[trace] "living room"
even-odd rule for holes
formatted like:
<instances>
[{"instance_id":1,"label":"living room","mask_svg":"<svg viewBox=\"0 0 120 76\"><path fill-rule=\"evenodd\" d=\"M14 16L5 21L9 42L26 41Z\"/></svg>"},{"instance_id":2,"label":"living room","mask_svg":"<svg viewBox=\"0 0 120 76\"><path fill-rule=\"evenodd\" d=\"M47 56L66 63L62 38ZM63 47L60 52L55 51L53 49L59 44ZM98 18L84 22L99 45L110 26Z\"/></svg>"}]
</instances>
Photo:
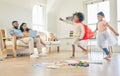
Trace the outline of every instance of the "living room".
<instances>
[{"instance_id":1,"label":"living room","mask_svg":"<svg viewBox=\"0 0 120 76\"><path fill-rule=\"evenodd\" d=\"M119 70L120 62L119 58L120 56L120 35L119 37L120 32L119 27L120 29L120 0L10 0L12 1L6 0L0 0L0 57L0 76L67 76L65 75L73 76L111 76L115 75L116 76L120 76Z\"/></svg>"}]
</instances>

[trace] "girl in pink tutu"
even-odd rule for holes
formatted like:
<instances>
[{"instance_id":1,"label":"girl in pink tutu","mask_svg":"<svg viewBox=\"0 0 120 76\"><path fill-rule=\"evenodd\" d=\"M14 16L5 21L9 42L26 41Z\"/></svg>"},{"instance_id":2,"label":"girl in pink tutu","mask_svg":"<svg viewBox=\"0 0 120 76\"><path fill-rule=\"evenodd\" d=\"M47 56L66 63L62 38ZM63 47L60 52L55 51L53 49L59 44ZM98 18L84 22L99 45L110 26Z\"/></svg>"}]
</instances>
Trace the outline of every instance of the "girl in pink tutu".
<instances>
[{"instance_id":1,"label":"girl in pink tutu","mask_svg":"<svg viewBox=\"0 0 120 76\"><path fill-rule=\"evenodd\" d=\"M98 30L97 37L97 42L98 46L106 53L107 56L103 59L107 59L107 61L110 57L111 59L110 53L107 48L109 45L114 45L118 42L117 41L114 36L107 31L109 27L109 29L117 36L119 36L119 35L108 23L104 20L104 16L105 17L103 12L99 12L97 15L98 21L96 30L94 31L94 35Z\"/></svg>"}]
</instances>

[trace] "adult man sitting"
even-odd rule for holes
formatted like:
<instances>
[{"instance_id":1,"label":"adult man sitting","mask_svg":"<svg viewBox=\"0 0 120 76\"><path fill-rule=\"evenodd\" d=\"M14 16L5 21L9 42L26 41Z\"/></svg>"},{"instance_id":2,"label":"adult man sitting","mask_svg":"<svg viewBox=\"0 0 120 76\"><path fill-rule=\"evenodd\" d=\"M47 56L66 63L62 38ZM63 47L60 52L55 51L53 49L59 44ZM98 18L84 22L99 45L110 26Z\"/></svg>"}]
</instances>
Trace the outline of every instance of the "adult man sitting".
<instances>
[{"instance_id":1,"label":"adult man sitting","mask_svg":"<svg viewBox=\"0 0 120 76\"><path fill-rule=\"evenodd\" d=\"M28 45L29 47L29 52L32 57L33 57L34 54L34 57L38 57L38 55L35 55L34 52L34 42L33 38L29 37L25 37L21 31L21 30L18 29L19 26L18 21L13 21L12 24L13 27L9 30L9 34L12 36L15 36L17 40L17 45L25 46ZM39 47L38 46L38 48L39 48Z\"/></svg>"}]
</instances>

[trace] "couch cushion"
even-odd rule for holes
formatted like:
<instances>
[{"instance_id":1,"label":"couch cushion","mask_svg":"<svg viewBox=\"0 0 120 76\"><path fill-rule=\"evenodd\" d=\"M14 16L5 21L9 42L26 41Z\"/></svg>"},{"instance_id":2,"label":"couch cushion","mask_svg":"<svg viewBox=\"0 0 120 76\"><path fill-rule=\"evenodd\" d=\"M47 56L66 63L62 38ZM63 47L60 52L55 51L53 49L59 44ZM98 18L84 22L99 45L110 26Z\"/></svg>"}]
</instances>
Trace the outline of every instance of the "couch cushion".
<instances>
[{"instance_id":1,"label":"couch cushion","mask_svg":"<svg viewBox=\"0 0 120 76\"><path fill-rule=\"evenodd\" d=\"M17 45L20 46L28 46L28 44L25 44L18 40L17 41ZM11 40L6 40L5 44L6 42L6 45L13 45L13 41Z\"/></svg>"}]
</instances>

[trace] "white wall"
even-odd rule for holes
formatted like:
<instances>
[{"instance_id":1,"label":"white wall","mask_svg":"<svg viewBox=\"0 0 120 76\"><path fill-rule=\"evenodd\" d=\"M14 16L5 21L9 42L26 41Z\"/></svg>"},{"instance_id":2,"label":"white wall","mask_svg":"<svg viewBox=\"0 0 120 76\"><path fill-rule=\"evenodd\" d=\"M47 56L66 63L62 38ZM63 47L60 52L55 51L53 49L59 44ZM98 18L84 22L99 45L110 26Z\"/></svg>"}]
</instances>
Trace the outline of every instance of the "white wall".
<instances>
[{"instance_id":1,"label":"white wall","mask_svg":"<svg viewBox=\"0 0 120 76\"><path fill-rule=\"evenodd\" d=\"M48 32L56 32L57 30L56 24L57 26L56 18L58 14L58 12L61 7L61 4L65 1L63 0L47 0L47 22Z\"/></svg>"},{"instance_id":2,"label":"white wall","mask_svg":"<svg viewBox=\"0 0 120 76\"><path fill-rule=\"evenodd\" d=\"M28 24L28 26L31 26L32 24L32 12L33 6L39 2L45 4L45 1L39 0L38 1L34 0L28 1L30 0L23 1L25 0L21 1L23 0L20 1L12 0L11 1L7 0L1 0L0 5L0 25L2 26L3 25L10 26L12 21L15 20L19 21L19 25L20 24L23 22L29 23ZM27 5L26 3L27 1Z\"/></svg>"},{"instance_id":3,"label":"white wall","mask_svg":"<svg viewBox=\"0 0 120 76\"><path fill-rule=\"evenodd\" d=\"M55 25L57 25L56 18L56 14L50 12L48 13L47 14L47 19L48 17L47 21L48 19L47 24L47 31L50 32L54 32L54 34L57 30L57 26Z\"/></svg>"},{"instance_id":4,"label":"white wall","mask_svg":"<svg viewBox=\"0 0 120 76\"><path fill-rule=\"evenodd\" d=\"M15 20L19 21L20 23L23 22L27 22L29 25L32 24L32 17L31 13L32 15L31 10L19 8L19 7L14 6L7 4L9 5L1 4L0 5L0 9L1 7L0 12L0 25L6 25L10 26L12 21Z\"/></svg>"},{"instance_id":5,"label":"white wall","mask_svg":"<svg viewBox=\"0 0 120 76\"><path fill-rule=\"evenodd\" d=\"M62 37L69 36L69 34L68 34L70 29L72 29L72 26L70 26L67 24L60 22L59 19L61 17L65 19L67 16L73 16L71 15L77 11L83 12L83 1L81 0L76 0L78 1L72 0L63 0L65 1L60 1L62 2L58 4L54 4L54 7L60 6L59 7L55 9L53 8L54 9L50 8L54 11L49 11L52 13L48 13L48 30L49 30L57 34L60 34L58 35Z\"/></svg>"}]
</instances>

